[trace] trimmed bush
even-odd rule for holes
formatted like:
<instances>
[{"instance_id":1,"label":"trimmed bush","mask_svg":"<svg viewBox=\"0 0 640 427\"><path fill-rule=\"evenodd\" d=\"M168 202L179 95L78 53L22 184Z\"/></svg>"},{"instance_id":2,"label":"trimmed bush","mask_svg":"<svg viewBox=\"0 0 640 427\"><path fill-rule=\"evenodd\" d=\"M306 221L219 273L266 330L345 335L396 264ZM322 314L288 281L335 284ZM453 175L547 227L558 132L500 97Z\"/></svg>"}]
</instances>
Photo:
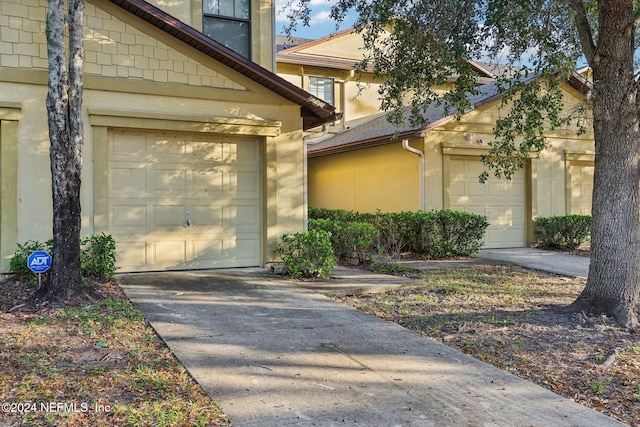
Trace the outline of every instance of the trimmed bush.
<instances>
[{"instance_id":1,"label":"trimmed bush","mask_svg":"<svg viewBox=\"0 0 640 427\"><path fill-rule=\"evenodd\" d=\"M336 265L336 260L333 251L330 238L331 236L329 232L317 229L306 232L292 233L285 234L281 237L281 241L276 248L275 253L282 261L286 270L292 278L303 277L326 277Z\"/></svg>"},{"instance_id":2,"label":"trimmed bush","mask_svg":"<svg viewBox=\"0 0 640 427\"><path fill-rule=\"evenodd\" d=\"M466 212L447 210L425 212L415 217L414 234L415 238L412 242L411 250L431 258L465 257L475 254L482 247L484 235L489 224L483 216Z\"/></svg>"},{"instance_id":3,"label":"trimmed bush","mask_svg":"<svg viewBox=\"0 0 640 427\"><path fill-rule=\"evenodd\" d=\"M535 219L535 228L534 233L539 246L551 248L574 249L589 240L591 223L591 216L585 215L573 215L560 216L540 217Z\"/></svg>"},{"instance_id":4,"label":"trimmed bush","mask_svg":"<svg viewBox=\"0 0 640 427\"><path fill-rule=\"evenodd\" d=\"M411 251L422 256L433 258L447 258L473 255L481 248L484 235L488 226L486 219L480 215L450 210L385 213L379 211L374 214L362 214L340 210L310 208L310 218L324 220L362 222L373 225L378 231L378 247L385 253L397 257L404 251ZM332 241L337 240L332 236Z\"/></svg>"},{"instance_id":5,"label":"trimmed bush","mask_svg":"<svg viewBox=\"0 0 640 427\"><path fill-rule=\"evenodd\" d=\"M368 223L351 221L347 222L328 219L309 219L309 230L323 230L329 232L334 253L337 258L343 258L352 256L355 252L359 263L365 263L370 261L370 254L375 251L375 245L379 237L379 232L374 226Z\"/></svg>"}]
</instances>

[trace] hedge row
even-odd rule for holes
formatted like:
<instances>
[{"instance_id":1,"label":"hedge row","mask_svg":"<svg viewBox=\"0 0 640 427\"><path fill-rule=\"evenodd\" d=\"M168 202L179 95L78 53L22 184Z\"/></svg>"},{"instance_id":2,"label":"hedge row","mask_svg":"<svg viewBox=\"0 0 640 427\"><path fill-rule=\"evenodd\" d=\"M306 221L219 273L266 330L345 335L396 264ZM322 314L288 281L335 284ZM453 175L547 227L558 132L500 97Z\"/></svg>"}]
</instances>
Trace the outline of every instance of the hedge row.
<instances>
[{"instance_id":1,"label":"hedge row","mask_svg":"<svg viewBox=\"0 0 640 427\"><path fill-rule=\"evenodd\" d=\"M362 214L352 211L309 208L310 228L314 227L331 232L334 249L339 248L336 255L341 256L345 251L356 252L359 258L363 252L379 251L397 257L401 252L410 251L429 258L446 258L472 255L478 251L483 244L482 240L488 224L485 218L479 215L463 212L449 210L388 213L379 212ZM333 231L344 232L346 238L336 237ZM373 229L364 226L355 224L369 224ZM373 244L368 243L373 238Z\"/></svg>"},{"instance_id":2,"label":"hedge row","mask_svg":"<svg viewBox=\"0 0 640 427\"><path fill-rule=\"evenodd\" d=\"M535 224L534 232L538 245L542 247L574 249L588 241L590 237L591 217L586 215L568 215L562 216L540 217L534 220Z\"/></svg>"}]
</instances>

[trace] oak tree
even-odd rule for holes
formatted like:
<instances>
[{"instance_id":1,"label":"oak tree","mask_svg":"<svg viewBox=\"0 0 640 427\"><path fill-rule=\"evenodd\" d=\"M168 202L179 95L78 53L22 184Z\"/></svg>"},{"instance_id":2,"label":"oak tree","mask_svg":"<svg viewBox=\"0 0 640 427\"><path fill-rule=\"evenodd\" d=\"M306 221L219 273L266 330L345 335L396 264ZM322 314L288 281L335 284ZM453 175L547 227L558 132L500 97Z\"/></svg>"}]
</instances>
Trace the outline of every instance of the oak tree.
<instances>
[{"instance_id":1,"label":"oak tree","mask_svg":"<svg viewBox=\"0 0 640 427\"><path fill-rule=\"evenodd\" d=\"M399 124L406 119L423 124L422 114L430 103L442 103L451 111L464 111L469 108L469 95L478 91L475 75L468 61L481 59L506 66L497 77L497 83L509 107L495 125L495 137L485 161L490 172L509 178L532 154L546 148L545 132L577 119L581 126L592 126L595 142L594 186L592 204L591 261L586 287L574 304L575 308L614 317L621 325L631 328L640 327L640 213L639 209L640 153L640 99L638 92L640 81L634 62L638 44L639 2L630 0L338 0L332 2L331 16L339 23L349 12L359 14L354 29L362 34L367 54L357 68L373 67L375 74L386 79L379 91L383 109L388 111L390 120ZM561 87L580 64L590 66L594 82L587 88L591 120L564 114ZM292 0L288 3L289 31L299 22L309 22L312 0ZM458 75L456 87L442 97L434 89L452 75Z\"/></svg>"}]
</instances>

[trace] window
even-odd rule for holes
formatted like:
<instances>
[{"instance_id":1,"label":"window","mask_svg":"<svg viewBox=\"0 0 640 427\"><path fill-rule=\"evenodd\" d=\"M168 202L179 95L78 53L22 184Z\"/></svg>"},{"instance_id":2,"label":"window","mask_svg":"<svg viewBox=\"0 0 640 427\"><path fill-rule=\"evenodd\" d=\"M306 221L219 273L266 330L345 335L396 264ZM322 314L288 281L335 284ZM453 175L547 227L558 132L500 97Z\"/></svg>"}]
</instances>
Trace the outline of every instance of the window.
<instances>
[{"instance_id":1,"label":"window","mask_svg":"<svg viewBox=\"0 0 640 427\"><path fill-rule=\"evenodd\" d=\"M250 58L251 31L250 22L250 0L203 0L203 33L212 39L235 51L246 58Z\"/></svg>"},{"instance_id":2,"label":"window","mask_svg":"<svg viewBox=\"0 0 640 427\"><path fill-rule=\"evenodd\" d=\"M334 105L334 80L329 78L317 77L309 77L309 88L308 92L315 96L332 105Z\"/></svg>"}]
</instances>

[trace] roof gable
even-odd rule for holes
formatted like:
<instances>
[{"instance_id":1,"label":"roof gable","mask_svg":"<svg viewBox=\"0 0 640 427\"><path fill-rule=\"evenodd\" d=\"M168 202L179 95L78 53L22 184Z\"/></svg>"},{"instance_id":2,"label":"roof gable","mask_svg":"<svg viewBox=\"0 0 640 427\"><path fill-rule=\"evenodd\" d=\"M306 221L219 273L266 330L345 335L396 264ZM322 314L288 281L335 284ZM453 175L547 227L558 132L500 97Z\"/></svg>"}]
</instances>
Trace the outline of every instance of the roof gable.
<instances>
[{"instance_id":1,"label":"roof gable","mask_svg":"<svg viewBox=\"0 0 640 427\"><path fill-rule=\"evenodd\" d=\"M292 84L209 38L203 34L143 0L107 0L111 3L128 12L134 17L148 23L173 37L177 40L206 55L232 70L245 76L271 91L296 104L300 105L303 119L303 128L308 129L336 119L334 107ZM231 83L223 80L223 87L230 88ZM89 1L99 7L102 2L95 0ZM192 74L198 76L198 69ZM208 79L204 78L206 84Z\"/></svg>"}]
</instances>

